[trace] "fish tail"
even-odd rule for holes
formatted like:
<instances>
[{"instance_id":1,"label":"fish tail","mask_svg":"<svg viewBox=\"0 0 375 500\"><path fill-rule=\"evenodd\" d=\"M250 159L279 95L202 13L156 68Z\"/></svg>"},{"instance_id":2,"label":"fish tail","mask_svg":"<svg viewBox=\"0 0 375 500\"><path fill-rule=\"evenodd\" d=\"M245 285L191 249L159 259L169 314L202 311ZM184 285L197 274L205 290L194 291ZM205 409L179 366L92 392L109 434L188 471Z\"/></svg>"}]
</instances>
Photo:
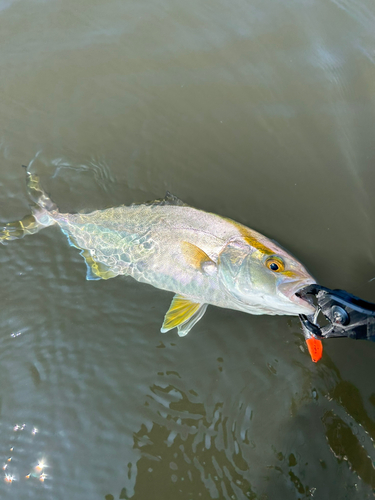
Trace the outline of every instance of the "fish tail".
<instances>
[{"instance_id":1,"label":"fish tail","mask_svg":"<svg viewBox=\"0 0 375 500\"><path fill-rule=\"evenodd\" d=\"M26 179L27 191L32 201L31 208L32 213L25 216L22 220L5 223L0 222L0 243L4 244L9 241L22 238L27 235L36 233L45 227L55 224L56 222L50 214L51 211L57 211L57 207L55 204L44 191L40 185L39 178L36 174L32 174L27 171L26 174Z\"/></svg>"},{"instance_id":2,"label":"fish tail","mask_svg":"<svg viewBox=\"0 0 375 500\"><path fill-rule=\"evenodd\" d=\"M40 184L39 176L26 171L26 183L27 191L31 199L39 208L47 210L49 212L58 210L56 205L44 191Z\"/></svg>"}]
</instances>

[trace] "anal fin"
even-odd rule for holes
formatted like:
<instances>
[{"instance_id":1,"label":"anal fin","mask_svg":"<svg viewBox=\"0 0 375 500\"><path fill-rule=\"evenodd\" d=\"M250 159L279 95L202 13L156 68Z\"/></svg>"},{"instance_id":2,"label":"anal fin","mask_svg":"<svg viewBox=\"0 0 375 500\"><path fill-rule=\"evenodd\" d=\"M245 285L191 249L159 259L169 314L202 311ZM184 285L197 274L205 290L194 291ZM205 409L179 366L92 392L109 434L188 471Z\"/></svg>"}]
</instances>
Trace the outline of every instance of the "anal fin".
<instances>
[{"instance_id":1,"label":"anal fin","mask_svg":"<svg viewBox=\"0 0 375 500\"><path fill-rule=\"evenodd\" d=\"M118 274L114 272L106 265L94 259L91 254L89 250L84 248L80 247L73 236L67 231L63 229L63 231L68 238L70 245L80 250L80 253L83 257L87 266L87 270L86 279L89 280L109 279L117 276Z\"/></svg>"},{"instance_id":2,"label":"anal fin","mask_svg":"<svg viewBox=\"0 0 375 500\"><path fill-rule=\"evenodd\" d=\"M208 304L195 303L180 294L176 294L171 303L170 307L165 316L161 330L162 334L176 327L177 327L179 336L185 336L197 322L201 319L205 312Z\"/></svg>"},{"instance_id":3,"label":"anal fin","mask_svg":"<svg viewBox=\"0 0 375 500\"><path fill-rule=\"evenodd\" d=\"M89 280L109 279L117 276L118 274L114 272L106 265L95 260L87 249L82 249L80 253L83 257L87 266L87 270L86 279Z\"/></svg>"}]
</instances>

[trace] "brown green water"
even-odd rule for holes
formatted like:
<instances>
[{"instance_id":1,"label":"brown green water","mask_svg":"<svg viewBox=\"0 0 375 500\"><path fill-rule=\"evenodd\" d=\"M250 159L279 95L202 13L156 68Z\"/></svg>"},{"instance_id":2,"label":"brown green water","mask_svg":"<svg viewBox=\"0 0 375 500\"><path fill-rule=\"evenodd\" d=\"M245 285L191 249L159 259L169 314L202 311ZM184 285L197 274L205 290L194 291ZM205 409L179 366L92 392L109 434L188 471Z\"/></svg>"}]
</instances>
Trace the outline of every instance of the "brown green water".
<instances>
[{"instance_id":1,"label":"brown green water","mask_svg":"<svg viewBox=\"0 0 375 500\"><path fill-rule=\"evenodd\" d=\"M375 302L375 148L375 3L371 0L307 0L278 2L269 0L141 1L0 0L0 221L21 219L29 210L22 164L31 165L62 211L86 211L162 197L167 189L194 206L230 217L273 238L294 253L323 285L347 290ZM49 500L306 499L372 499L375 491L375 344L345 339L326 341L322 362L311 363L296 317L258 317L212 307L186 339L158 331L173 295L122 277L107 281L87 282L84 260L55 226L41 233L0 247L1 287L0 380L0 434L1 500ZM43 483L36 467L41 459L47 466ZM5 482L6 473L16 479L11 483Z\"/></svg>"}]
</instances>

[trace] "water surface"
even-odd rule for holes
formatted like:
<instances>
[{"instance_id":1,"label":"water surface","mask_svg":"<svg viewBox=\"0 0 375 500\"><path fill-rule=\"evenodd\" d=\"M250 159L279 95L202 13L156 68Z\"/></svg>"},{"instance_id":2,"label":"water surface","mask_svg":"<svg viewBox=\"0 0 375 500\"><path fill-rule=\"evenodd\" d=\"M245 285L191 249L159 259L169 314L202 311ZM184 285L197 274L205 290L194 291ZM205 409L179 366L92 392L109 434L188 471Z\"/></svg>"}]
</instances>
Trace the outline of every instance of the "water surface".
<instances>
[{"instance_id":1,"label":"water surface","mask_svg":"<svg viewBox=\"0 0 375 500\"><path fill-rule=\"evenodd\" d=\"M17 220L29 212L22 163L40 174L44 186L63 211L86 211L162 197L167 189L193 206L231 217L277 240L296 255L323 285L344 289L375 302L374 222L375 38L375 7L371 0L229 1L74 1L1 0L0 5L0 59L1 77L0 124L0 221ZM311 363L296 317L258 317L212 307L186 338L158 331L173 295L122 277L107 281L87 282L82 258L55 226L33 236L1 247L0 423L1 499L69 500L282 499L366 499L375 496L375 432L374 345L344 339L327 341L322 362Z\"/></svg>"}]
</instances>

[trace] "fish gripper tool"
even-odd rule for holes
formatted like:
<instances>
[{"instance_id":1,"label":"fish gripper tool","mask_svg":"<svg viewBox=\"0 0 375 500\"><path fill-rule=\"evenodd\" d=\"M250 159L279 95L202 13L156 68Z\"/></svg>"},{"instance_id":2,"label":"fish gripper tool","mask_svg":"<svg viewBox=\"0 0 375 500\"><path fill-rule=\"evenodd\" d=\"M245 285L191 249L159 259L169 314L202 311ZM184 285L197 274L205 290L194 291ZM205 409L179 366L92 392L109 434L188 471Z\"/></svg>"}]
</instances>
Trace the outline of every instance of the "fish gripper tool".
<instances>
[{"instance_id":1,"label":"fish gripper tool","mask_svg":"<svg viewBox=\"0 0 375 500\"><path fill-rule=\"evenodd\" d=\"M316 284L312 284L300 290L296 295L306 300L316 307L316 314L307 316L305 315L299 315L303 330L306 338L315 338L321 340L328 338L346 337L356 339L375 341L375 304L368 302L353 295L343 290L333 290ZM320 326L317 320L321 311L327 323L323 326Z\"/></svg>"}]
</instances>

